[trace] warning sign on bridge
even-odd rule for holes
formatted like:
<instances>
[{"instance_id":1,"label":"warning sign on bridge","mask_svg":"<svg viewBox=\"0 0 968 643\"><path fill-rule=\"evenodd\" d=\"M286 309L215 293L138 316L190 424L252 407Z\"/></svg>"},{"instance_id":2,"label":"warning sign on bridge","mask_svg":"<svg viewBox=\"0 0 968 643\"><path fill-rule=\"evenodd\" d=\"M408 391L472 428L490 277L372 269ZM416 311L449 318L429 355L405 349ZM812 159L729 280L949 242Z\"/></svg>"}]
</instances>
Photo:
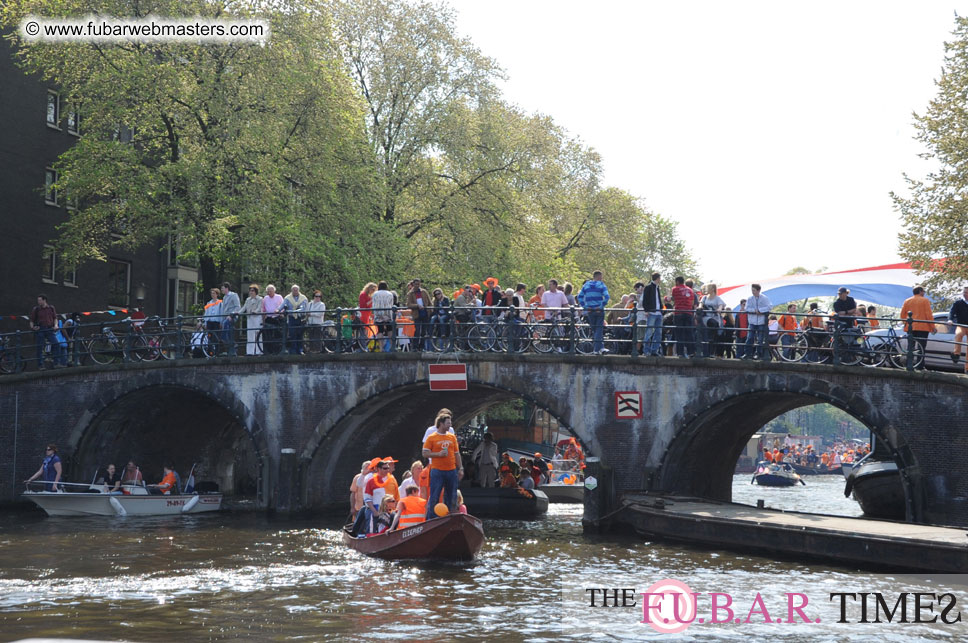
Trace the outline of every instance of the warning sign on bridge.
<instances>
[{"instance_id":1,"label":"warning sign on bridge","mask_svg":"<svg viewBox=\"0 0 968 643\"><path fill-rule=\"evenodd\" d=\"M638 419L643 417L642 412L642 404L641 393L633 391L615 392L615 417L619 419Z\"/></svg>"},{"instance_id":2,"label":"warning sign on bridge","mask_svg":"<svg viewBox=\"0 0 968 643\"><path fill-rule=\"evenodd\" d=\"M465 364L431 364L429 367L429 376L430 390L434 391L453 390L467 390L467 373Z\"/></svg>"}]
</instances>

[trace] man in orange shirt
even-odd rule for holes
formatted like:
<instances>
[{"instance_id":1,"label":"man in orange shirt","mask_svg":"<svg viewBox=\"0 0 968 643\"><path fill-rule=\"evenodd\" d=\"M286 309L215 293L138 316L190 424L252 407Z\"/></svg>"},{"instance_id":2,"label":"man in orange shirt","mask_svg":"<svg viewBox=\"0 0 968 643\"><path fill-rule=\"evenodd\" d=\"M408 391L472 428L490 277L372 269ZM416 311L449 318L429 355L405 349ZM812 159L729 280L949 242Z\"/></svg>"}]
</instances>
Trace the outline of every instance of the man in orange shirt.
<instances>
[{"instance_id":1,"label":"man in orange shirt","mask_svg":"<svg viewBox=\"0 0 968 643\"><path fill-rule=\"evenodd\" d=\"M905 323L905 329L908 333L922 347L922 353L926 356L926 346L928 334L934 332L933 314L930 302L924 295L924 288L916 285L913 289L913 296L909 298L903 303L900 316ZM917 366L918 370L924 370L924 361L922 357L921 364ZM908 313L912 314L912 323L908 323Z\"/></svg>"},{"instance_id":2,"label":"man in orange shirt","mask_svg":"<svg viewBox=\"0 0 968 643\"><path fill-rule=\"evenodd\" d=\"M463 473L463 468L457 440L454 434L447 432L451 427L451 415L438 415L435 421L436 431L429 436L424 443L422 451L423 457L430 458L430 488L426 514L428 520L435 517L434 508L436 503L432 501L438 498L442 489L444 493L444 502L452 512L457 512L456 493L459 480Z\"/></svg>"},{"instance_id":3,"label":"man in orange shirt","mask_svg":"<svg viewBox=\"0 0 968 643\"><path fill-rule=\"evenodd\" d=\"M150 485L154 493L165 495L169 495L173 492L178 493L175 473L171 464L167 464L163 466L164 474L161 482L155 485Z\"/></svg>"},{"instance_id":4,"label":"man in orange shirt","mask_svg":"<svg viewBox=\"0 0 968 643\"><path fill-rule=\"evenodd\" d=\"M783 349L783 355L786 360L791 358L792 345L795 343L795 331L799 327L795 316L796 304L789 304L787 308L787 313L781 316L778 322L779 326L784 332L781 333L780 340Z\"/></svg>"},{"instance_id":5,"label":"man in orange shirt","mask_svg":"<svg viewBox=\"0 0 968 643\"><path fill-rule=\"evenodd\" d=\"M395 464L399 460L395 460L390 457L383 458L382 463L389 464L389 472L385 486L386 494L392 496L395 500L399 501L400 499L399 489L397 481L394 475Z\"/></svg>"}]
</instances>

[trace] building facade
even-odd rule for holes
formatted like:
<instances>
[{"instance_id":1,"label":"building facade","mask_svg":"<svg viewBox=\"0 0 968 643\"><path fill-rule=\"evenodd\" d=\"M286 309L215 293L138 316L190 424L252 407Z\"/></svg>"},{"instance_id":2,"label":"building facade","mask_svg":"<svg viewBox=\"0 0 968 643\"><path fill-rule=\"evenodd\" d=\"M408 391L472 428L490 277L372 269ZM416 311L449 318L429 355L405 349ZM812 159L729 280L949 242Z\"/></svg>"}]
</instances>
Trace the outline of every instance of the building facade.
<instances>
[{"instance_id":1,"label":"building facade","mask_svg":"<svg viewBox=\"0 0 968 643\"><path fill-rule=\"evenodd\" d=\"M151 247L143 247L133 252L117 249L109 254L107 261L90 261L77 266L66 266L54 247L58 227L71 216L77 205L57 191L55 162L84 132L84 115L62 97L58 89L35 76L27 76L15 63L11 44L0 37L0 182L0 272L4 277L4 287L0 292L0 331L26 330L26 320L17 317L29 314L39 293L46 294L59 313L84 312L128 309L142 303L147 316L189 314L197 299L196 288L197 272L193 267L182 265L163 239Z\"/></svg>"}]
</instances>

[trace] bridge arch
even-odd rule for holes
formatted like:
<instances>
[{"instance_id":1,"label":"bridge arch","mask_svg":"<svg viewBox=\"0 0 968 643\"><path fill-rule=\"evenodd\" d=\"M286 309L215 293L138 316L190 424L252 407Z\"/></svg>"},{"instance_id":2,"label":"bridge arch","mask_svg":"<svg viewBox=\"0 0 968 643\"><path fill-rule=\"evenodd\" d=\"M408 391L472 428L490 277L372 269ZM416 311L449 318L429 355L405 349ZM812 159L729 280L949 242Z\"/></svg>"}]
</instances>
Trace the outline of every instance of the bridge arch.
<instances>
[{"instance_id":1,"label":"bridge arch","mask_svg":"<svg viewBox=\"0 0 968 643\"><path fill-rule=\"evenodd\" d=\"M920 497L920 467L898 427L867 400L843 387L821 379L799 376L794 377L766 373L737 378L730 383L702 392L675 417L675 432L661 457L659 465L652 478L652 487L664 491L725 501L731 501L732 479L736 461L751 436L771 420L793 409L826 402L852 415L867 427L895 458L899 468L906 501L906 514L909 521L921 521L923 507Z\"/></svg>"},{"instance_id":2,"label":"bridge arch","mask_svg":"<svg viewBox=\"0 0 968 643\"><path fill-rule=\"evenodd\" d=\"M108 392L98 397L77 420L70 434L71 468L85 477L111 462L120 468L130 459L135 459L148 482L160 478L162 465L169 460L183 476L196 464L196 481L214 481L224 493L252 500L259 506L265 506L265 470L268 465L268 447L265 433L255 416L229 387L214 379L198 378L191 382L171 381L153 372L154 377L122 379Z\"/></svg>"},{"instance_id":3,"label":"bridge arch","mask_svg":"<svg viewBox=\"0 0 968 643\"><path fill-rule=\"evenodd\" d=\"M347 493L339 494L359 471L362 460L375 455L392 455L400 459L396 474L398 478L412 461L420 456L420 440L439 408L449 408L454 414L454 426L461 426L486 409L501 402L522 399L554 416L579 440L586 452L589 441L567 422L567 411L555 398L547 399L524 386L468 379L468 391L430 391L427 380L390 385L381 390L375 389L351 408L331 408L320 421L300 456L300 473L303 502L307 507L327 504L325 499L346 497Z\"/></svg>"}]
</instances>

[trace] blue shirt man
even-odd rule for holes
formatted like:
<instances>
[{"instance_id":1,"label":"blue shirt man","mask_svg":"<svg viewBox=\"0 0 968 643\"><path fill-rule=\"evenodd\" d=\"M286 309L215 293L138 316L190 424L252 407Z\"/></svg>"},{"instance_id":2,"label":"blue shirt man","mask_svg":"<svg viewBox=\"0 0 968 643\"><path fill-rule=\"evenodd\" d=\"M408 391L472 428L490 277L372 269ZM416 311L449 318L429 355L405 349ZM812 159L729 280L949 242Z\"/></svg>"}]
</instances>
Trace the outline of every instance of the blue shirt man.
<instances>
[{"instance_id":1,"label":"blue shirt man","mask_svg":"<svg viewBox=\"0 0 968 643\"><path fill-rule=\"evenodd\" d=\"M604 347L603 338L604 308L609 299L609 292L602 280L603 272L597 269L593 274L592 279L584 283L576 298L578 302L585 310L587 320L593 331L593 351L597 354L604 354L608 352Z\"/></svg>"}]
</instances>

